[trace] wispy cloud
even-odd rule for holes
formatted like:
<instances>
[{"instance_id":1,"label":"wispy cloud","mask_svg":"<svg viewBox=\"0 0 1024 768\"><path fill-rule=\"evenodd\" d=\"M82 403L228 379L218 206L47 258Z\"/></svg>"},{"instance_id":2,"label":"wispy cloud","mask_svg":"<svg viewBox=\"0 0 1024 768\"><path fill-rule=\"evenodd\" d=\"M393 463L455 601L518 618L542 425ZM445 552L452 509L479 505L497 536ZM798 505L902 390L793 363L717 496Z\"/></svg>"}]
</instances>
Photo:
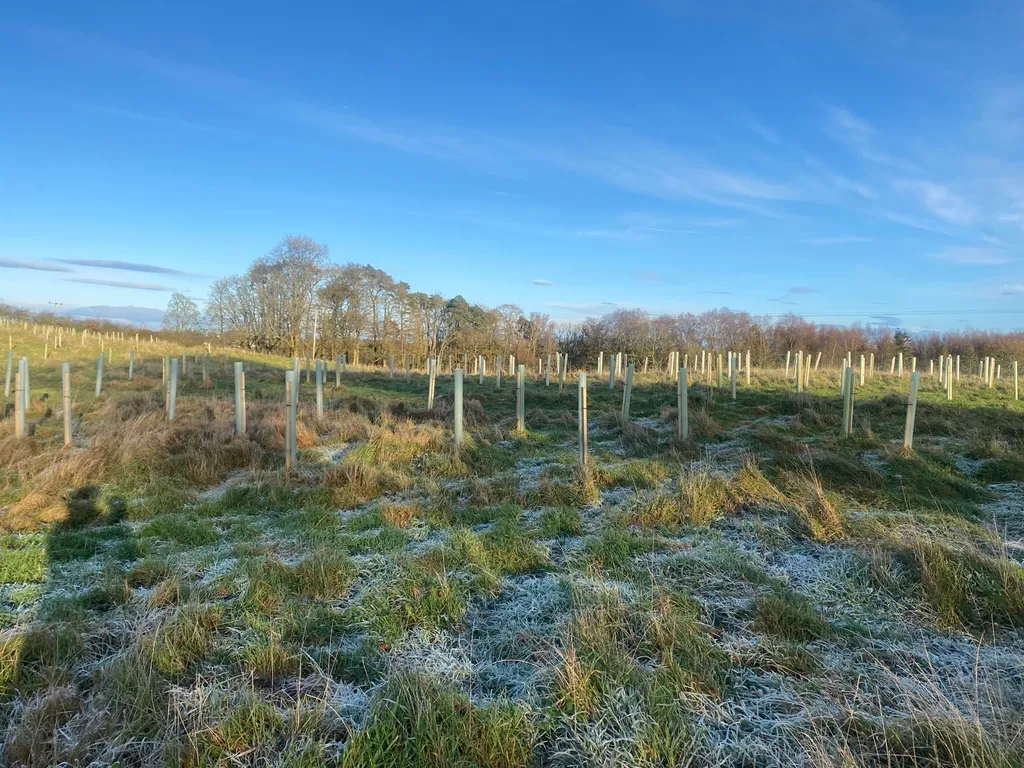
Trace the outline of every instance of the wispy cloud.
<instances>
[{"instance_id":1,"label":"wispy cloud","mask_svg":"<svg viewBox=\"0 0 1024 768\"><path fill-rule=\"evenodd\" d=\"M573 237L581 239L635 240L643 239L641 234L632 229L627 228L625 229L604 229L582 230L574 233Z\"/></svg>"},{"instance_id":2,"label":"wispy cloud","mask_svg":"<svg viewBox=\"0 0 1024 768\"><path fill-rule=\"evenodd\" d=\"M920 217L893 211L885 211L876 213L882 218L897 224L919 230L936 233L949 234L949 230L946 227L931 220L926 220Z\"/></svg>"},{"instance_id":3,"label":"wispy cloud","mask_svg":"<svg viewBox=\"0 0 1024 768\"><path fill-rule=\"evenodd\" d=\"M793 301L794 297L800 296L804 296L817 293L817 289L804 286L792 286L781 296L767 299L770 301L790 305L797 305L799 302Z\"/></svg>"},{"instance_id":4,"label":"wispy cloud","mask_svg":"<svg viewBox=\"0 0 1024 768\"><path fill-rule=\"evenodd\" d=\"M628 137L618 137L581 149L549 149L537 151L537 157L585 177L595 178L613 186L635 193L674 201L693 200L745 210L762 215L773 215L765 204L795 201L804 197L804 193L787 181L767 178L722 167L654 142Z\"/></svg>"},{"instance_id":5,"label":"wispy cloud","mask_svg":"<svg viewBox=\"0 0 1024 768\"><path fill-rule=\"evenodd\" d=\"M654 213L632 212L621 215L620 219L628 231L642 235L663 235L694 234L715 231L733 230L741 227L747 222L744 218L720 216L674 216Z\"/></svg>"},{"instance_id":6,"label":"wispy cloud","mask_svg":"<svg viewBox=\"0 0 1024 768\"><path fill-rule=\"evenodd\" d=\"M876 323L888 326L896 326L901 325L901 318L890 315L871 315L870 320Z\"/></svg>"},{"instance_id":7,"label":"wispy cloud","mask_svg":"<svg viewBox=\"0 0 1024 768\"><path fill-rule=\"evenodd\" d=\"M0 268L33 270L49 272L72 273L75 271L69 268L43 262L27 260L0 258Z\"/></svg>"},{"instance_id":8,"label":"wispy cloud","mask_svg":"<svg viewBox=\"0 0 1024 768\"><path fill-rule=\"evenodd\" d=\"M555 285L553 281L545 279L533 279L529 282L534 285L547 287L551 287Z\"/></svg>"},{"instance_id":9,"label":"wispy cloud","mask_svg":"<svg viewBox=\"0 0 1024 768\"><path fill-rule=\"evenodd\" d=\"M777 132L756 120L747 120L747 127L767 142L774 144L780 144L781 140Z\"/></svg>"},{"instance_id":10,"label":"wispy cloud","mask_svg":"<svg viewBox=\"0 0 1024 768\"><path fill-rule=\"evenodd\" d=\"M100 318L150 326L159 325L163 318L164 310L126 305L98 305L90 306L72 307L58 310L57 314L85 318Z\"/></svg>"},{"instance_id":11,"label":"wispy cloud","mask_svg":"<svg viewBox=\"0 0 1024 768\"><path fill-rule=\"evenodd\" d=\"M65 278L64 281L69 282L97 285L120 288L153 291L170 292L176 290L168 286L150 283L138 282L106 280L89 278Z\"/></svg>"},{"instance_id":12,"label":"wispy cloud","mask_svg":"<svg viewBox=\"0 0 1024 768\"><path fill-rule=\"evenodd\" d=\"M578 303L566 303L555 302L547 304L551 308L566 311L578 316L588 316L603 315L613 311L619 307L618 303L612 302Z\"/></svg>"},{"instance_id":13,"label":"wispy cloud","mask_svg":"<svg viewBox=\"0 0 1024 768\"><path fill-rule=\"evenodd\" d=\"M871 237L848 235L842 235L838 236L810 238L806 238L804 242L809 245L820 246L826 246L865 243L869 243L873 241Z\"/></svg>"},{"instance_id":14,"label":"wispy cloud","mask_svg":"<svg viewBox=\"0 0 1024 768\"><path fill-rule=\"evenodd\" d=\"M1005 296L1015 296L1024 295L1024 283L1014 283L1012 284L1004 285L1002 289L1001 294Z\"/></svg>"},{"instance_id":15,"label":"wispy cloud","mask_svg":"<svg viewBox=\"0 0 1024 768\"><path fill-rule=\"evenodd\" d=\"M898 180L893 182L893 187L896 191L907 194L937 218L951 225L969 225L976 220L978 213L976 207L963 197L943 185L919 180Z\"/></svg>"},{"instance_id":16,"label":"wispy cloud","mask_svg":"<svg viewBox=\"0 0 1024 768\"><path fill-rule=\"evenodd\" d=\"M1001 250L990 248L963 247L948 249L932 255L935 260L951 264L971 266L996 266L1011 263L1014 259Z\"/></svg>"},{"instance_id":17,"label":"wispy cloud","mask_svg":"<svg viewBox=\"0 0 1024 768\"><path fill-rule=\"evenodd\" d=\"M841 175L835 174L829 174L828 178L836 187L842 190L852 192L867 200L876 200L879 196L871 187L864 183L853 180Z\"/></svg>"},{"instance_id":18,"label":"wispy cloud","mask_svg":"<svg viewBox=\"0 0 1024 768\"><path fill-rule=\"evenodd\" d=\"M80 266L146 273L192 277L206 277L206 275L195 274L157 265L139 262L97 259L76 259L54 258L49 261Z\"/></svg>"},{"instance_id":19,"label":"wispy cloud","mask_svg":"<svg viewBox=\"0 0 1024 768\"><path fill-rule=\"evenodd\" d=\"M847 147L862 159L874 164L906 172L913 172L917 170L917 166L909 160L894 156L880 149L877 145L879 133L868 121L854 114L845 108L832 107L827 110L825 129L827 134Z\"/></svg>"},{"instance_id":20,"label":"wispy cloud","mask_svg":"<svg viewBox=\"0 0 1024 768\"><path fill-rule=\"evenodd\" d=\"M346 110L337 110L305 102L288 99L282 105L288 118L325 133L388 147L402 152L472 163L496 163L498 158L485 135L476 140L466 132L459 132L446 126L432 125L407 119L399 120L386 120L359 115Z\"/></svg>"},{"instance_id":21,"label":"wispy cloud","mask_svg":"<svg viewBox=\"0 0 1024 768\"><path fill-rule=\"evenodd\" d=\"M855 115L846 109L837 107L830 107L827 114L829 133L835 137L856 146L861 146L869 144L877 134L876 130L865 120Z\"/></svg>"}]
</instances>

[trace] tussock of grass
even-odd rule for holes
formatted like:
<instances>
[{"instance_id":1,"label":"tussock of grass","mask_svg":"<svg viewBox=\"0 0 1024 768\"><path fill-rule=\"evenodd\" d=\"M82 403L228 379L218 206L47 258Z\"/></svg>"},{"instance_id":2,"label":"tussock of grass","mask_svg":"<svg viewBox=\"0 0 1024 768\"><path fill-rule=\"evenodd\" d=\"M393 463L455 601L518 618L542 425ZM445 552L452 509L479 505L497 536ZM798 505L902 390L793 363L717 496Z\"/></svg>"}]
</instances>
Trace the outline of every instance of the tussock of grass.
<instances>
[{"instance_id":1,"label":"tussock of grass","mask_svg":"<svg viewBox=\"0 0 1024 768\"><path fill-rule=\"evenodd\" d=\"M466 481L467 503L474 507L486 507L499 504L517 496L515 474L507 473L488 478L471 478Z\"/></svg>"},{"instance_id":2,"label":"tussock of grass","mask_svg":"<svg viewBox=\"0 0 1024 768\"><path fill-rule=\"evenodd\" d=\"M31 691L49 684L63 684L73 676L73 665L84 650L81 628L78 624L61 622L38 626L32 626L19 633L5 633L0 636L0 699L16 686L21 689Z\"/></svg>"},{"instance_id":3,"label":"tussock of grass","mask_svg":"<svg viewBox=\"0 0 1024 768\"><path fill-rule=\"evenodd\" d=\"M538 520L538 532L540 537L546 539L579 536L583 529L583 521L579 511L571 508L543 509Z\"/></svg>"},{"instance_id":4,"label":"tussock of grass","mask_svg":"<svg viewBox=\"0 0 1024 768\"><path fill-rule=\"evenodd\" d=\"M386 523L395 527L406 528L410 526L414 520L421 516L422 510L419 504L415 502L401 504L399 503L386 503L381 505L379 511L381 517Z\"/></svg>"},{"instance_id":5,"label":"tussock of grass","mask_svg":"<svg viewBox=\"0 0 1024 768\"><path fill-rule=\"evenodd\" d=\"M194 766L236 764L243 761L253 764L263 763L281 749L283 739L296 724L256 690L234 684L221 684L178 693L175 697L171 744L165 759L172 763Z\"/></svg>"},{"instance_id":6,"label":"tussock of grass","mask_svg":"<svg viewBox=\"0 0 1024 768\"><path fill-rule=\"evenodd\" d=\"M823 614L807 597L791 591L777 590L770 594L757 596L753 602L754 627L759 631L784 640L806 642L823 639L834 635L834 629Z\"/></svg>"},{"instance_id":7,"label":"tussock of grass","mask_svg":"<svg viewBox=\"0 0 1024 768\"><path fill-rule=\"evenodd\" d=\"M859 765L883 765L898 768L1014 768L1020 765L1021 738L1019 733L1004 740L993 736L969 720L939 714L935 716L920 715L905 721L883 720L877 717L851 714L839 725L839 732L846 745L848 757ZM1015 749L1006 742L1017 742Z\"/></svg>"},{"instance_id":8,"label":"tussock of grass","mask_svg":"<svg viewBox=\"0 0 1024 768\"><path fill-rule=\"evenodd\" d=\"M300 664L300 656L295 651L284 646L275 634L260 633L259 637L248 642L235 653L241 673L259 682L272 685L282 678L297 674Z\"/></svg>"},{"instance_id":9,"label":"tussock of grass","mask_svg":"<svg viewBox=\"0 0 1024 768\"><path fill-rule=\"evenodd\" d=\"M1005 456L985 461L975 474L977 480L988 483L1005 482L1024 480L1024 460L1016 456Z\"/></svg>"},{"instance_id":10,"label":"tussock of grass","mask_svg":"<svg viewBox=\"0 0 1024 768\"><path fill-rule=\"evenodd\" d=\"M65 742L56 735L72 718L83 711L85 704L72 686L57 685L39 694L28 702L17 721L11 723L3 755L9 764L23 766L36 766L57 765L69 760L73 757Z\"/></svg>"},{"instance_id":11,"label":"tussock of grass","mask_svg":"<svg viewBox=\"0 0 1024 768\"><path fill-rule=\"evenodd\" d=\"M615 418L616 424L620 432L622 443L627 453L632 456L648 456L657 453L659 448L659 436L657 432L647 427L638 424L630 420L623 419L619 413Z\"/></svg>"},{"instance_id":12,"label":"tussock of grass","mask_svg":"<svg viewBox=\"0 0 1024 768\"><path fill-rule=\"evenodd\" d=\"M393 642L415 627L430 631L455 628L460 622L468 609L468 590L464 583L445 572L437 574L422 566L413 566L406 569L397 577L375 585L347 613L349 626L363 628L384 641Z\"/></svg>"},{"instance_id":13,"label":"tussock of grass","mask_svg":"<svg viewBox=\"0 0 1024 768\"><path fill-rule=\"evenodd\" d=\"M420 559L423 565L442 574L444 568L463 569L473 576L477 586L494 593L500 590L503 577L510 574L544 571L551 565L547 550L533 540L514 518L505 517L499 520L494 529L483 534L477 534L463 528L454 530L447 545Z\"/></svg>"},{"instance_id":14,"label":"tussock of grass","mask_svg":"<svg viewBox=\"0 0 1024 768\"><path fill-rule=\"evenodd\" d=\"M626 520L631 523L648 526L667 526L684 524L705 525L735 509L735 499L727 482L723 479L706 471L700 470L680 477L678 489L673 492L660 494L649 500L641 503L627 514Z\"/></svg>"},{"instance_id":15,"label":"tussock of grass","mask_svg":"<svg viewBox=\"0 0 1024 768\"><path fill-rule=\"evenodd\" d=\"M463 425L468 430L476 429L487 425L487 418L483 406L479 399L471 397L463 397ZM439 394L435 397L433 414L435 418L449 426L454 424L454 394L447 393Z\"/></svg>"},{"instance_id":16,"label":"tussock of grass","mask_svg":"<svg viewBox=\"0 0 1024 768\"><path fill-rule=\"evenodd\" d=\"M582 467L576 465L571 468L556 466L546 468L541 476L539 487L519 494L519 504L524 507L551 507L584 506L596 503L600 498L600 494L593 470L590 466Z\"/></svg>"},{"instance_id":17,"label":"tussock of grass","mask_svg":"<svg viewBox=\"0 0 1024 768\"><path fill-rule=\"evenodd\" d=\"M727 655L716 647L709 637L708 628L700 623L696 605L680 594L660 593L648 598L631 601L616 593L592 595L574 589L573 596L574 621L571 628L569 645L558 673L558 697L556 707L576 712L593 714L597 705L624 687L649 692L657 679L651 673L671 677L675 691L696 691L715 696L723 691L730 664Z\"/></svg>"},{"instance_id":18,"label":"tussock of grass","mask_svg":"<svg viewBox=\"0 0 1024 768\"><path fill-rule=\"evenodd\" d=\"M778 508L787 508L789 500L764 474L754 459L747 457L731 484L731 491L736 498L746 504L761 505Z\"/></svg>"},{"instance_id":19,"label":"tussock of grass","mask_svg":"<svg viewBox=\"0 0 1024 768\"><path fill-rule=\"evenodd\" d=\"M356 577L356 568L348 556L337 551L323 550L312 554L294 565L286 565L275 559L267 558L247 564L248 587L243 598L245 604L254 608L267 616L282 612L295 598L326 602L339 600L346 595Z\"/></svg>"},{"instance_id":20,"label":"tussock of grass","mask_svg":"<svg viewBox=\"0 0 1024 768\"><path fill-rule=\"evenodd\" d=\"M145 523L138 532L141 537L149 537L164 540L171 542L181 548L193 548L211 544L219 540L219 534L212 524L205 520L197 520L185 515L168 515L159 516Z\"/></svg>"},{"instance_id":21,"label":"tussock of grass","mask_svg":"<svg viewBox=\"0 0 1024 768\"><path fill-rule=\"evenodd\" d=\"M723 427L713 416L707 407L702 407L691 409L688 415L690 434L691 438L715 439L723 432Z\"/></svg>"},{"instance_id":22,"label":"tussock of grass","mask_svg":"<svg viewBox=\"0 0 1024 768\"><path fill-rule=\"evenodd\" d=\"M375 697L366 729L355 734L340 763L346 768L389 768L393 766L439 766L457 765L469 768L529 768L538 734L537 728L523 710L508 702L496 702L484 707L477 707L464 696L422 676L404 672L394 675Z\"/></svg>"},{"instance_id":23,"label":"tussock of grass","mask_svg":"<svg viewBox=\"0 0 1024 768\"><path fill-rule=\"evenodd\" d=\"M816 475L807 472L787 477L787 487L790 498L794 501L793 520L798 531L809 538L822 543L831 543L841 539L848 534L848 525L846 519L839 510L834 499L827 493Z\"/></svg>"},{"instance_id":24,"label":"tussock of grass","mask_svg":"<svg viewBox=\"0 0 1024 768\"><path fill-rule=\"evenodd\" d=\"M917 540L911 544L896 549L897 557L908 571L918 593L935 611L943 624L954 627L964 626L979 632L985 632L997 627L1024 628L1024 568L1015 562L990 556L970 548L956 550L927 540Z\"/></svg>"},{"instance_id":25,"label":"tussock of grass","mask_svg":"<svg viewBox=\"0 0 1024 768\"><path fill-rule=\"evenodd\" d=\"M179 608L166 619L161 621L139 640L138 645L142 663L147 663L159 672L171 676L178 676L209 655L215 646L215 632L222 619L222 613L218 608L189 604Z\"/></svg>"},{"instance_id":26,"label":"tussock of grass","mask_svg":"<svg viewBox=\"0 0 1024 768\"><path fill-rule=\"evenodd\" d=\"M599 571L621 571L630 567L634 557L658 548L658 544L649 537L643 537L628 531L615 528L607 528L598 536L587 541L586 550L590 567Z\"/></svg>"},{"instance_id":27,"label":"tussock of grass","mask_svg":"<svg viewBox=\"0 0 1024 768\"><path fill-rule=\"evenodd\" d=\"M600 488L628 487L637 489L655 487L670 476L669 468L659 461L632 459L607 467L595 467L593 471L595 481Z\"/></svg>"},{"instance_id":28,"label":"tussock of grass","mask_svg":"<svg viewBox=\"0 0 1024 768\"><path fill-rule=\"evenodd\" d=\"M166 560L154 557L147 557L134 565L125 577L128 585L134 588L142 587L148 588L167 578L171 573L171 568Z\"/></svg>"},{"instance_id":29,"label":"tussock of grass","mask_svg":"<svg viewBox=\"0 0 1024 768\"><path fill-rule=\"evenodd\" d=\"M326 484L331 491L332 501L341 508L351 508L386 494L403 490L409 487L410 480L407 474L387 466L379 466L355 456L349 455L339 464L326 471L325 478Z\"/></svg>"}]
</instances>

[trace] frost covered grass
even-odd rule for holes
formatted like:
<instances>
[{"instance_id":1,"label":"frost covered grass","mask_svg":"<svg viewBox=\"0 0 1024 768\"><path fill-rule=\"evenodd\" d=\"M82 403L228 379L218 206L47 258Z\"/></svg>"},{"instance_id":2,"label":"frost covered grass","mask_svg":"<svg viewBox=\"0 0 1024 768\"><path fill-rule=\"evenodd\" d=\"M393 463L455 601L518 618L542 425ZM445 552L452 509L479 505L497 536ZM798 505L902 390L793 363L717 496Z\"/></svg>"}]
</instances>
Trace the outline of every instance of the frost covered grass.
<instances>
[{"instance_id":1,"label":"frost covered grass","mask_svg":"<svg viewBox=\"0 0 1024 768\"><path fill-rule=\"evenodd\" d=\"M326 418L314 419L310 385L302 384L299 467L285 473L278 361L253 370L248 434L235 438L227 386L184 382L175 424L162 419L158 357L142 362L131 384L114 368L107 393L79 404L74 449L64 451L44 407L36 408L33 440L0 442L0 762L12 765L548 766L860 766L1011 768L1024 752L1024 546L1024 495L1019 488L1024 411L967 384L952 407L926 382L918 415L918 451L900 449L904 403L896 380L880 377L859 392L855 435L841 440L834 376L823 372L799 398L779 373L762 372L732 400L704 384L693 384L690 407L692 440L674 440L674 387L656 377L637 377L631 422L620 418L621 390L591 387L591 463L576 467L575 392L528 382L526 432L514 429L514 390L466 379L467 441L459 452L450 445L451 381L440 378L436 411L424 410L422 376L407 382L371 372L353 373L329 394ZM40 394L54 384L40 372Z\"/></svg>"}]
</instances>

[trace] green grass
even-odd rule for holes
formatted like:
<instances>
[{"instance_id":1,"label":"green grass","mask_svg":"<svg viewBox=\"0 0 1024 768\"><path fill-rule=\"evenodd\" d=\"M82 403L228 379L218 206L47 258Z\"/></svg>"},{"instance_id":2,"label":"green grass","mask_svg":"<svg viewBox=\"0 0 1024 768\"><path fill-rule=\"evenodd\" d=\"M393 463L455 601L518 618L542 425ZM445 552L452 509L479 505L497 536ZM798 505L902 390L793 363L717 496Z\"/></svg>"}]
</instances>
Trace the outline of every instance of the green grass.
<instances>
[{"instance_id":1,"label":"green grass","mask_svg":"<svg viewBox=\"0 0 1024 768\"><path fill-rule=\"evenodd\" d=\"M538 535L544 539L572 537L581 535L583 531L583 520L579 511L571 508L551 508L542 510L538 520Z\"/></svg>"},{"instance_id":2,"label":"green grass","mask_svg":"<svg viewBox=\"0 0 1024 768\"><path fill-rule=\"evenodd\" d=\"M895 550L897 557L907 570L913 591L930 605L945 626L966 627L980 633L990 632L1000 628L1019 629L1024 626L1024 566L971 549L955 550L936 543L921 540Z\"/></svg>"},{"instance_id":3,"label":"green grass","mask_svg":"<svg viewBox=\"0 0 1024 768\"><path fill-rule=\"evenodd\" d=\"M753 603L754 628L758 631L786 641L797 641L808 642L827 638L835 634L835 630L817 606L807 597L791 591L778 590L771 594L758 596Z\"/></svg>"},{"instance_id":4,"label":"green grass","mask_svg":"<svg viewBox=\"0 0 1024 768\"><path fill-rule=\"evenodd\" d=\"M157 517L143 524L139 531L139 536L143 538L150 538L166 542L175 549L186 549L204 546L217 542L220 537L215 527L208 520L195 519L183 514L165 514Z\"/></svg>"},{"instance_id":5,"label":"green grass","mask_svg":"<svg viewBox=\"0 0 1024 768\"><path fill-rule=\"evenodd\" d=\"M34 535L8 536L0 535L0 584L41 583L46 580L47 554L40 536Z\"/></svg>"},{"instance_id":6,"label":"green grass","mask_svg":"<svg viewBox=\"0 0 1024 768\"><path fill-rule=\"evenodd\" d=\"M842 438L836 372L818 371L801 397L778 371L755 371L752 387L741 379L736 401L695 374L690 377L690 441L674 440L675 387L657 375L637 375L630 422L620 418L622 388L591 380L591 463L577 467L575 381L563 393L528 378L526 432L514 429L514 386L466 381L467 440L458 454L451 445L451 379L439 378L435 412L426 412L423 376L391 379L376 369L351 370L337 390L329 376L325 419L312 418L312 385L301 384L299 467L286 474L280 453L282 373L289 360L215 350L213 382L182 381L177 423L162 420L159 381L161 346L144 347L134 383L125 381L121 348L108 363L106 394L94 400L87 385L75 405L79 445L63 452L58 421L34 406L32 442L2 444L0 503L30 510L0 533L0 719L7 727L1 762L30 765L123 762L200 765L363 766L536 766L552 764L693 765L721 748L731 761L797 762L808 743L824 750L820 765L1009 767L1020 750L1021 719L990 678L995 673L1009 703L1024 697L1018 678L986 665L1017 653L1012 632L1024 626L1024 579L984 506L1005 491L987 484L1024 479L1024 410L1004 385L991 391L966 378L949 405L934 380L922 379L915 452L901 451L906 381L880 376L858 388L854 436ZM809 707L780 731L746 718L751 678L794 691ZM941 663L918 680L922 644L963 649L967 634L984 643L968 680ZM247 361L249 435L234 438L229 362ZM889 694L895 673L914 691L958 690L956 704ZM56 397L57 366L32 368L38 394ZM95 349L69 349L76 381L88 379ZM724 729L740 735L750 754L708 742ZM160 451L124 456L115 449L136 437ZM885 700L883 716L837 690ZM21 333L15 342L36 357L40 339ZM871 637L887 639L877 660L867 654ZM975 475L961 470L961 456L982 461ZM712 729L697 708L722 720ZM231 488L203 493L230 477Z\"/></svg>"},{"instance_id":7,"label":"green grass","mask_svg":"<svg viewBox=\"0 0 1024 768\"><path fill-rule=\"evenodd\" d=\"M372 708L368 727L357 734L343 755L342 765L348 768L389 768L393 766L432 768L448 765L459 765L471 768L526 768L531 765L534 745L538 737L537 728L524 711L509 702L497 702L485 707L477 707L461 694L424 677L403 673L393 677L377 696Z\"/></svg>"},{"instance_id":8,"label":"green grass","mask_svg":"<svg viewBox=\"0 0 1024 768\"><path fill-rule=\"evenodd\" d=\"M451 630L457 628L469 608L469 589L463 582L447 572L435 573L421 566L411 566L404 569L401 575L384 583L377 584L364 595L360 601L347 612L346 619L350 629L363 629L384 642L392 643L414 628L430 631L444 629Z\"/></svg>"}]
</instances>

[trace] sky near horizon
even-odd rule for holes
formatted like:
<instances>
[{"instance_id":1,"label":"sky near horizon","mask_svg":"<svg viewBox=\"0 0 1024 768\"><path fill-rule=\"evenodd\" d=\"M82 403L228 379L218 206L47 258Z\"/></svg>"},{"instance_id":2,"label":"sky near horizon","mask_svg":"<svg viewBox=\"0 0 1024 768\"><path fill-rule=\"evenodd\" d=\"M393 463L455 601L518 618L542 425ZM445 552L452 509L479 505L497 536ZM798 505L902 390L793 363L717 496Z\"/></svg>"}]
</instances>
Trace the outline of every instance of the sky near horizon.
<instances>
[{"instance_id":1,"label":"sky near horizon","mask_svg":"<svg viewBox=\"0 0 1024 768\"><path fill-rule=\"evenodd\" d=\"M673 313L725 306L758 314L794 312L820 322L897 324L915 330L966 327L1024 329L1024 45L1024 4L1008 2L632 2L493 2L351 3L40 2L4 5L0 21L0 301L45 305L164 308L172 289L202 300L212 278L239 273L287 234L304 234L328 245L333 261L371 263L420 290L492 305L509 302L568 321L625 307Z\"/></svg>"}]
</instances>

